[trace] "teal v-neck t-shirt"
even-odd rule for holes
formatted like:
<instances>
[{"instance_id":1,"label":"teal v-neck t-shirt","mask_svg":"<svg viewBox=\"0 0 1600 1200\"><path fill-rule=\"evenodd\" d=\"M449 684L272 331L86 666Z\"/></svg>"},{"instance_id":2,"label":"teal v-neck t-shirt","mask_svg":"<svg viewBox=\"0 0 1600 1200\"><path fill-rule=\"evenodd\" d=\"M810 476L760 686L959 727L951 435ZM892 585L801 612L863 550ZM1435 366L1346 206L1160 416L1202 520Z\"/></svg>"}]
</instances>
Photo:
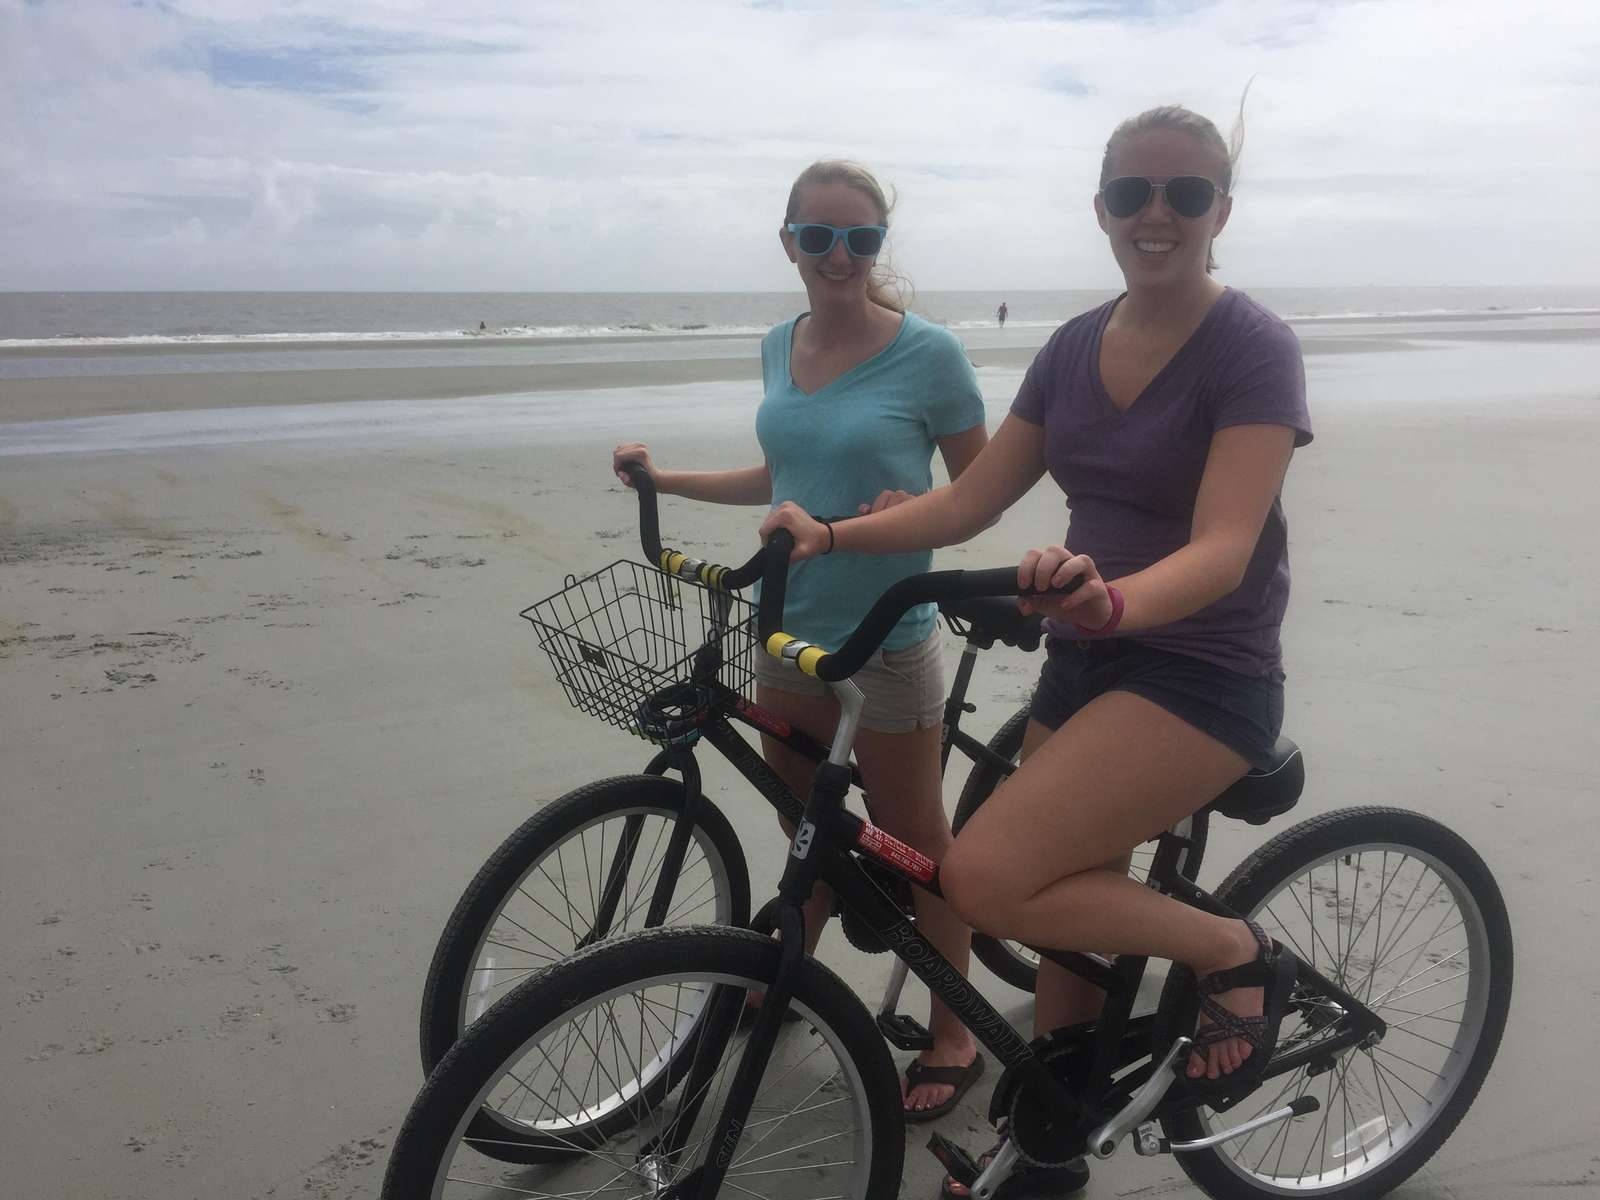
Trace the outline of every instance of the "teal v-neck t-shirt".
<instances>
[{"instance_id":1,"label":"teal v-neck t-shirt","mask_svg":"<svg viewBox=\"0 0 1600 1200\"><path fill-rule=\"evenodd\" d=\"M773 328L762 342L764 397L757 414L756 430L773 483L772 506L791 501L819 517L852 514L887 488L921 495L932 488L931 461L939 439L985 423L983 403L973 368L960 341L947 330L907 312L895 338L882 351L809 395L794 384L790 369L793 334L799 317ZM792 566L785 605L784 632L836 651L883 591L902 578L931 569L931 551L890 555L831 554ZM884 641L884 649L902 649L925 640L935 629L935 605L912 609Z\"/></svg>"}]
</instances>

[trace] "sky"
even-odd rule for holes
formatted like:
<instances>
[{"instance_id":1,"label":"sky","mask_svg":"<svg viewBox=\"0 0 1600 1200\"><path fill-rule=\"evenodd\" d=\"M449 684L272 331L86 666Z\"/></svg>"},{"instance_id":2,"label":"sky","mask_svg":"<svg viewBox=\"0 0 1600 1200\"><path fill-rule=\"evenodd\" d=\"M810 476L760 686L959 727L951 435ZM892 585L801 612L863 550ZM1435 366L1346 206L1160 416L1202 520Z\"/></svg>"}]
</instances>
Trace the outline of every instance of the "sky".
<instances>
[{"instance_id":1,"label":"sky","mask_svg":"<svg viewBox=\"0 0 1600 1200\"><path fill-rule=\"evenodd\" d=\"M1232 219L1216 249L1225 281L1247 286L1600 285L1600 0L1130 0L645 0L302 0L273 4L228 0L0 0L0 290L143 289L638 291L784 290L795 281L775 236L794 175L816 157L856 157L895 189L892 261L919 289L1101 288L1119 279L1090 207L1104 142L1118 121L1155 104L1184 103L1228 129L1251 79Z\"/></svg>"}]
</instances>

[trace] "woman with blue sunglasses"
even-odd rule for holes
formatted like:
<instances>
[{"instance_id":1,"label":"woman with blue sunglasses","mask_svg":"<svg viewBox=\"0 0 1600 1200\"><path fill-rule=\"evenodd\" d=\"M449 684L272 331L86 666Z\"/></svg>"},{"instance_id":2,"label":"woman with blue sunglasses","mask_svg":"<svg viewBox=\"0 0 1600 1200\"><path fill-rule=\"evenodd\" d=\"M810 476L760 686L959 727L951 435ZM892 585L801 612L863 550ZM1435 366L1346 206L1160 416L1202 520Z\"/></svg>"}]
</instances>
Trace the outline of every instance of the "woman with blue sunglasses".
<instances>
[{"instance_id":1,"label":"woman with blue sunglasses","mask_svg":"<svg viewBox=\"0 0 1600 1200\"><path fill-rule=\"evenodd\" d=\"M1224 1094L1257 1076L1272 1053L1293 972L1278 971L1287 953L1254 926L1204 913L1135 883L1126 873L1132 848L1201 808L1252 767L1270 763L1285 708L1280 631L1288 600L1287 529L1279 493L1294 449L1312 440L1300 347L1289 327L1246 295L1213 279L1212 245L1232 215L1230 189L1236 153L1210 121L1184 108L1164 106L1123 122L1107 143L1092 207L1126 283L1122 296L1063 325L1038 354L994 439L960 480L886 512L830 529L789 504L770 514L761 532L791 528L798 558L826 552L895 553L964 541L989 525L1048 471L1070 497L1070 527L1062 543L1026 552L1018 581L1032 590L1081 581L1072 595L1019 602L1047 615L1048 651L1032 704L1021 765L964 828L941 863L941 887L955 910L992 935L1068 950L1165 958L1186 965L1197 978L1202 1014L1187 1072L1191 1092ZM1036 1034L1094 1018L1104 998L1090 985L1046 961L1039 972L1035 1001ZM1084 1185L1089 1171L1081 1162L1011 1176L1002 1190L1005 1200L1061 1195ZM946 1197L966 1192L947 1179Z\"/></svg>"},{"instance_id":2,"label":"woman with blue sunglasses","mask_svg":"<svg viewBox=\"0 0 1600 1200\"><path fill-rule=\"evenodd\" d=\"M890 204L873 175L854 163L823 160L806 169L792 187L779 238L807 293L808 311L771 329L762 344L764 397L755 417L762 463L727 471L669 471L654 467L644 444L628 442L614 450L613 470L633 462L646 466L661 491L711 502L771 506L788 502L817 513L874 513L931 490L931 459L938 450L952 479L959 477L987 442L982 400L971 364L955 335L905 310L894 273L878 260L888 232ZM910 612L855 678L866 697L855 751L877 824L938 861L952 844L939 779L944 667L932 604ZM835 553L796 564L789 577L785 628L815 645L838 646L877 596L901 578L930 569L931 551L921 549L888 556ZM906 1069L906 1119L928 1121L949 1112L985 1068L970 1033L937 1001L928 1020L935 1043ZM758 704L826 742L837 724L837 706L824 685L757 654ZM970 952L970 931L941 899L916 892L918 927L964 973ZM809 794L813 764L777 743L764 739L765 758L799 796ZM819 885L806 907L807 949L814 949L833 905L830 890Z\"/></svg>"}]
</instances>

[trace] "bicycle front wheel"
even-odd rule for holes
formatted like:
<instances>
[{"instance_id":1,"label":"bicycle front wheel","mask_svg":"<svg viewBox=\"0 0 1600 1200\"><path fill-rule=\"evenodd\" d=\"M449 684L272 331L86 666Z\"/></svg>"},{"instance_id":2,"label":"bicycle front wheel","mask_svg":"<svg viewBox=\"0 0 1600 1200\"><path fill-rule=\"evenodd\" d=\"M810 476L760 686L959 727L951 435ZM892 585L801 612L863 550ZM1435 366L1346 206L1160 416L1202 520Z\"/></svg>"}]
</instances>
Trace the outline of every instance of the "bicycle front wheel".
<instances>
[{"instance_id":1,"label":"bicycle front wheel","mask_svg":"<svg viewBox=\"0 0 1600 1200\"><path fill-rule=\"evenodd\" d=\"M708 1145L748 1038L733 1022L748 990L765 990L777 976L780 947L748 930L709 928L650 930L593 947L529 978L469 1029L429 1078L397 1136L384 1181L384 1200L463 1200L467 1197L654 1197L689 1178L719 1148ZM892 1062L869 1013L833 972L806 958L796 978L792 1008L803 1020L783 1026L726 1170L722 1196L890 1198L898 1191L904 1152L900 1094ZM549 1149L536 1173L523 1164L531 1139Z\"/></svg>"},{"instance_id":2,"label":"bicycle front wheel","mask_svg":"<svg viewBox=\"0 0 1600 1200\"><path fill-rule=\"evenodd\" d=\"M1034 991L1040 957L1025 944L973 932L972 952L999 978L1023 991ZM1004 780L1007 774L992 763L975 762L963 787L951 826L956 834ZM1192 881L1198 876L1207 840L1209 814L1203 810L1186 819L1174 831L1191 843L1179 863L1180 874ZM1014 766L1019 763L1029 716L1027 707L1013 714L989 742L987 748ZM1148 882L1148 874L1154 858L1155 843L1147 843L1134 849L1129 873L1140 882Z\"/></svg>"},{"instance_id":3,"label":"bicycle front wheel","mask_svg":"<svg viewBox=\"0 0 1600 1200\"><path fill-rule=\"evenodd\" d=\"M1512 984L1513 952L1509 923L1499 889L1479 855L1452 830L1419 814L1389 808L1361 808L1328 813L1284 831L1235 869L1216 896L1235 911L1252 917L1275 939L1382 1019L1388 1028L1377 1042L1336 1052L1317 1065L1270 1079L1223 1115L1201 1109L1162 1121L1174 1142L1209 1136L1309 1095L1319 1102L1320 1112L1270 1126L1212 1149L1176 1156L1188 1175L1212 1196L1232 1200L1255 1197L1312 1196L1352 1200L1382 1196L1424 1165L1469 1109L1494 1058L1506 1020ZM1311 1046L1338 1034L1343 1011L1332 997L1316 995L1301 983L1282 1026L1275 1054ZM1193 987L1187 972L1174 968L1163 995L1157 1027L1171 1033L1192 1025Z\"/></svg>"},{"instance_id":4,"label":"bicycle front wheel","mask_svg":"<svg viewBox=\"0 0 1600 1200\"><path fill-rule=\"evenodd\" d=\"M683 813L687 794L680 780L643 775L606 779L579 788L544 807L507 838L469 883L442 932L426 979L420 1019L420 1048L424 1071L432 1071L467 1026L531 973L569 956L592 941L644 928L673 831ZM742 848L728 820L705 796L697 797L683 867L674 883L664 925L746 925L749 919L749 882Z\"/></svg>"}]
</instances>

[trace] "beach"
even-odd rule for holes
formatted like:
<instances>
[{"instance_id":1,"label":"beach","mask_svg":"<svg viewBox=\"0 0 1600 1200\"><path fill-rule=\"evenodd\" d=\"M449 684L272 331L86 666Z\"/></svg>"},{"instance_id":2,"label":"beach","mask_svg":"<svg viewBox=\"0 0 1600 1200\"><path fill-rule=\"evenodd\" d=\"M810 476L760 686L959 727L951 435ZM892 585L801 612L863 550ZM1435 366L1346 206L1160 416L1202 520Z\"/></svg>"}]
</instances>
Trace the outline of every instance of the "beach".
<instances>
[{"instance_id":1,"label":"beach","mask_svg":"<svg viewBox=\"0 0 1600 1200\"><path fill-rule=\"evenodd\" d=\"M372 1197L420 1076L416 1011L434 942L462 888L501 839L541 804L588 780L644 766L644 745L569 708L520 610L580 574L638 553L635 499L607 471L611 445L638 437L668 466L734 467L759 461L752 428L760 374L756 335L525 337L497 340L0 348L0 945L0 1054L10 1082L0 1103L0 1168L9 1194L84 1197ZM1479 1100L1455 1135L1400 1194L1491 1199L1600 1187L1591 1098L1600 1056L1586 1030L1600 988L1591 821L1600 781L1600 628L1593 514L1600 511L1600 316L1546 313L1299 322L1317 440L1296 455L1285 490L1295 587L1285 631L1289 735L1305 748L1309 783L1298 810L1263 830L1216 820L1201 883L1214 886L1244 854L1298 818L1358 803L1411 807L1446 822L1482 852L1506 895L1517 943L1517 986L1505 1039ZM1062 534L1064 502L1048 479L974 542L938 552L940 566L998 566ZM708 752L707 790L740 832L758 901L771 894L785 851L769 812ZM663 540L724 563L749 557L760 512L663 501ZM1048 327L962 330L996 427ZM1002 650L979 663L971 730L985 736L1028 697L1037 663ZM1127 1148L1096 1171L1087 1196L1198 1195L1171 1158L1137 1159ZM875 1005L889 962L854 952L831 928L822 957ZM991 1072L939 1129L974 1152L987 1146ZM911 1131L904 1196L934 1196L940 1168ZM974 976L1025 1027L1029 1002L975 965Z\"/></svg>"}]
</instances>

